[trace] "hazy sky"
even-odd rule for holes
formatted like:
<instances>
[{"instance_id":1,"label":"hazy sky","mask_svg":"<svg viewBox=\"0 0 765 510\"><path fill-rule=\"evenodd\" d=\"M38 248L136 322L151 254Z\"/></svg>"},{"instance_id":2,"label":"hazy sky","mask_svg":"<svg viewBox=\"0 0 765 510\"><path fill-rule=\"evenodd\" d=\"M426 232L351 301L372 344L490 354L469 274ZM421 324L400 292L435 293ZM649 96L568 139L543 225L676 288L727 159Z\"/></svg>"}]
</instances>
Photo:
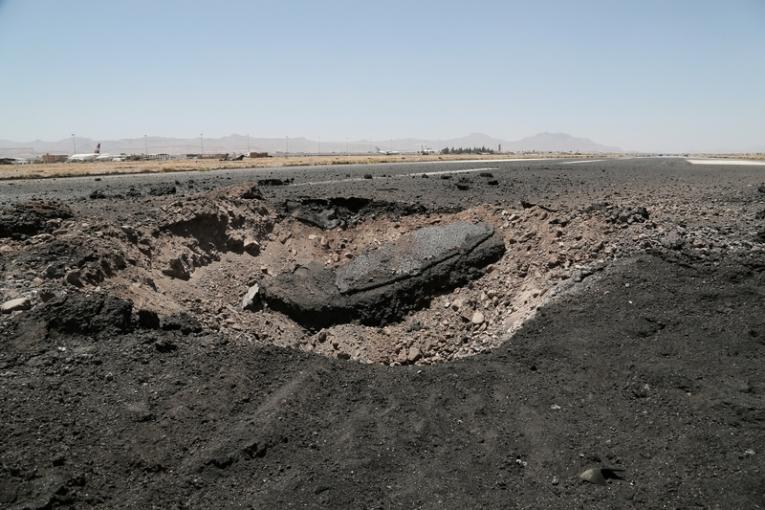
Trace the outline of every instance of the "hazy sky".
<instances>
[{"instance_id":1,"label":"hazy sky","mask_svg":"<svg viewBox=\"0 0 765 510\"><path fill-rule=\"evenodd\" d=\"M71 133L103 140L148 135L215 137L238 132L259 136L301 136L331 140L412 137L446 138L477 131L512 140L543 131L562 131L626 149L670 151L765 148L765 0L451 1L389 1L101 0L0 0L0 138L19 140L66 138Z\"/></svg>"}]
</instances>

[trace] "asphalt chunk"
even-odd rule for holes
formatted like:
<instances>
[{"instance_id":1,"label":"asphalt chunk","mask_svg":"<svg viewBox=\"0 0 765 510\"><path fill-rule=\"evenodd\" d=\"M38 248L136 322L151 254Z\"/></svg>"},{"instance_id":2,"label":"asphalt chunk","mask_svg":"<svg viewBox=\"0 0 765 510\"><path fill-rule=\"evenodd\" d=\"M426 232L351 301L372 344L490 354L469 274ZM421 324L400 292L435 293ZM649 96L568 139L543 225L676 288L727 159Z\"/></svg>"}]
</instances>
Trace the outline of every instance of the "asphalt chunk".
<instances>
[{"instance_id":1,"label":"asphalt chunk","mask_svg":"<svg viewBox=\"0 0 765 510\"><path fill-rule=\"evenodd\" d=\"M262 281L263 298L270 308L283 312L305 327L318 328L334 324L356 321L366 324L380 325L399 320L407 313L427 304L433 296L443 291L455 288L481 276L485 266L500 259L506 250L500 236L486 223L457 222L449 225L426 227L404 235L395 243L366 251L338 268L328 268L316 262L296 267L293 271Z\"/></svg>"}]
</instances>

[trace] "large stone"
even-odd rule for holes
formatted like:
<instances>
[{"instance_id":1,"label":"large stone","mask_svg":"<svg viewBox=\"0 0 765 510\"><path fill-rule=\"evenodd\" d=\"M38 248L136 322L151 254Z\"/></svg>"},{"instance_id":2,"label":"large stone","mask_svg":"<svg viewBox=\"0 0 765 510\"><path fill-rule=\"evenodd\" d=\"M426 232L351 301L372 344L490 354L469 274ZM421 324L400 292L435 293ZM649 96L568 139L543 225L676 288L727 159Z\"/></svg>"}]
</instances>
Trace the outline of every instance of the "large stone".
<instances>
[{"instance_id":1,"label":"large stone","mask_svg":"<svg viewBox=\"0 0 765 510\"><path fill-rule=\"evenodd\" d=\"M29 309L31 306L31 301L26 297L22 297L14 299L4 302L0 307L0 312L5 313L10 313L16 311Z\"/></svg>"},{"instance_id":2,"label":"large stone","mask_svg":"<svg viewBox=\"0 0 765 510\"><path fill-rule=\"evenodd\" d=\"M273 309L284 312L303 325L314 328L355 321L367 324L380 325L400 319L410 311L425 305L437 293L462 285L482 275L485 266L500 259L506 249L501 238L489 224L460 222L442 226L426 227L402 236L397 242L364 252L337 269L327 268L317 262L295 268L295 270L261 282L262 299Z\"/></svg>"}]
</instances>

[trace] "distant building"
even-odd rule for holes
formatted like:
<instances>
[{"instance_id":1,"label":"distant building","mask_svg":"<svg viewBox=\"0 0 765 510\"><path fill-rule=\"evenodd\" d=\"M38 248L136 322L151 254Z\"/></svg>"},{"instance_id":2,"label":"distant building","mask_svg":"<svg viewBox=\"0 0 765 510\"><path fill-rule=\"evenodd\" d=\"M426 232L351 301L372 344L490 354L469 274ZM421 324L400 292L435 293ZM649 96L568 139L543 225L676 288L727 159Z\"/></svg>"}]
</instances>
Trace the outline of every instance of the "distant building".
<instances>
[{"instance_id":1,"label":"distant building","mask_svg":"<svg viewBox=\"0 0 765 510\"><path fill-rule=\"evenodd\" d=\"M68 159L68 155L52 154L47 153L41 156L41 163L57 163L64 162Z\"/></svg>"}]
</instances>

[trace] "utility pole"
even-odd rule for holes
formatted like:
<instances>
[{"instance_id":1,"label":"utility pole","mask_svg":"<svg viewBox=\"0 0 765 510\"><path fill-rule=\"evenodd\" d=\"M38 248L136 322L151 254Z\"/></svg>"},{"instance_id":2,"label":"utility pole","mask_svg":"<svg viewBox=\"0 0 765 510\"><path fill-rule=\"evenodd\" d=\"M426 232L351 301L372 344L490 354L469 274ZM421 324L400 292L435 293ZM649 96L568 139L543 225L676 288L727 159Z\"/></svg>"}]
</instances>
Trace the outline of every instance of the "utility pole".
<instances>
[{"instance_id":1,"label":"utility pole","mask_svg":"<svg viewBox=\"0 0 765 510\"><path fill-rule=\"evenodd\" d=\"M76 140L76 136L73 132L71 135L73 144L73 154L75 154L77 153Z\"/></svg>"},{"instance_id":2,"label":"utility pole","mask_svg":"<svg viewBox=\"0 0 765 510\"><path fill-rule=\"evenodd\" d=\"M203 134L204 133L200 133L200 155L204 154Z\"/></svg>"}]
</instances>

